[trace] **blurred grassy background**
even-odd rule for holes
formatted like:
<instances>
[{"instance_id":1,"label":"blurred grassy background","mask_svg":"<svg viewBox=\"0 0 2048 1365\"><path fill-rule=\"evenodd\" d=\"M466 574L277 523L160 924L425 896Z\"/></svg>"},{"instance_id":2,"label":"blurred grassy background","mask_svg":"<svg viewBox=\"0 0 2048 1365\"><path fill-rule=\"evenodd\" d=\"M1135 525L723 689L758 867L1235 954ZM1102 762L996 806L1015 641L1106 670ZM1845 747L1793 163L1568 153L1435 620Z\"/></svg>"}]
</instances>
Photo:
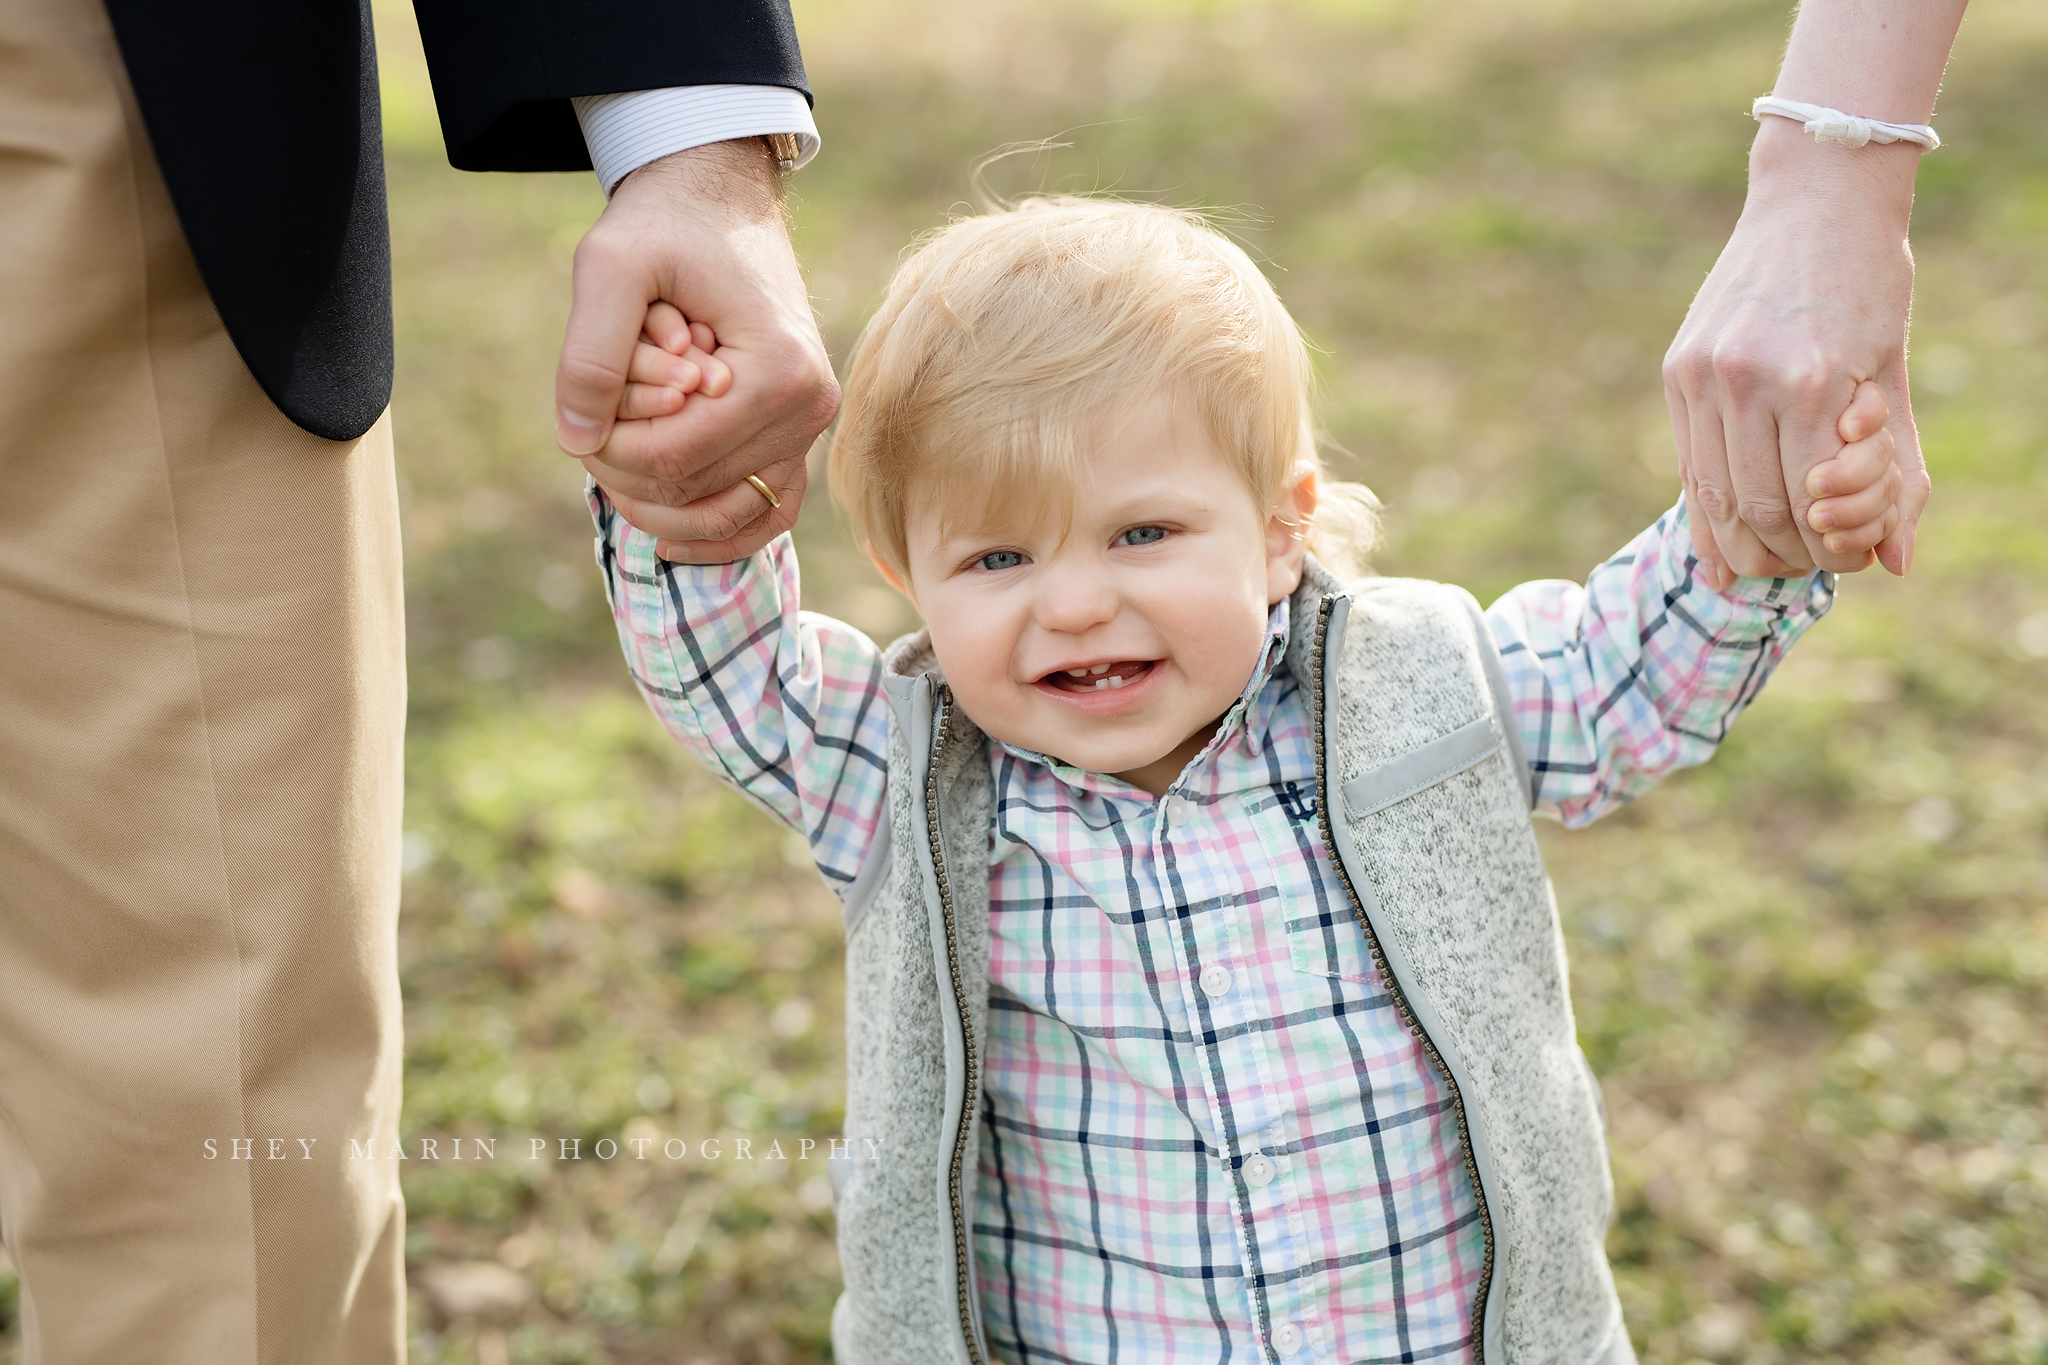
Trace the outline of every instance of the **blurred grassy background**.
<instances>
[{"instance_id":1,"label":"blurred grassy background","mask_svg":"<svg viewBox=\"0 0 2048 1365\"><path fill-rule=\"evenodd\" d=\"M1582 1034L1606 1085L1620 1212L1609 1246L1644 1360L2048 1363L2048 855L2048 416L2048 9L2028 0L1976 0L1958 45L1917 210L1916 402L1937 490L1911 582L1860 576L1715 762L1589 832L1543 831L1566 920ZM837 907L782 835L679 759L627 687L592 566L578 470L553 451L547 420L572 247L602 203L589 176L463 176L445 166L409 10L380 1L399 314L397 422L406 521L412 684L403 966L408 994L409 1243L417 1362L780 1362L824 1359L837 1270L819 1161L732 1160L734 1134L797 1146L836 1133L841 1089ZM798 0L826 151L794 184L800 245L833 355L842 359L903 245L970 197L969 166L1000 143L1064 133L1073 148L996 167L995 189L1089 189L1241 210L1242 232L1321 351L1330 438L1390 505L1383 571L1458 580L1485 598L1526 577L1578 576L1671 502L1677 485L1657 362L1740 208L1750 97L1769 87L1788 18L1782 0L1297 0L1293 3ZM888 636L911 620L849 546L821 492L801 525L809 603ZM418 1160L421 1136L503 1136L496 1162ZM583 1160L525 1160L533 1133L581 1139ZM647 1160L591 1158L604 1139L652 1138ZM673 1136L692 1140L689 1160L658 1159Z\"/></svg>"}]
</instances>

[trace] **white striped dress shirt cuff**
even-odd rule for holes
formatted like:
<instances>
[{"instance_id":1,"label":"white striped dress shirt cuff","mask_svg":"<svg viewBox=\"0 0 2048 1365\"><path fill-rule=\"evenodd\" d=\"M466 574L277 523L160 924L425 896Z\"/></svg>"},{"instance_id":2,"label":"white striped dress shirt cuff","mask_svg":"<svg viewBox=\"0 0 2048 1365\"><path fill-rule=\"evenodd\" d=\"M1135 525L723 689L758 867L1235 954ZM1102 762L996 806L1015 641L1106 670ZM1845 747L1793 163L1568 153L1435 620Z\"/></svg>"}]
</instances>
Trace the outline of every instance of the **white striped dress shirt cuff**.
<instances>
[{"instance_id":1,"label":"white striped dress shirt cuff","mask_svg":"<svg viewBox=\"0 0 2048 1365\"><path fill-rule=\"evenodd\" d=\"M808 103L800 92L781 86L701 85L578 97L571 99L605 195L630 172L669 153L728 139L782 133L795 134L799 143L798 166L814 157L821 144Z\"/></svg>"}]
</instances>

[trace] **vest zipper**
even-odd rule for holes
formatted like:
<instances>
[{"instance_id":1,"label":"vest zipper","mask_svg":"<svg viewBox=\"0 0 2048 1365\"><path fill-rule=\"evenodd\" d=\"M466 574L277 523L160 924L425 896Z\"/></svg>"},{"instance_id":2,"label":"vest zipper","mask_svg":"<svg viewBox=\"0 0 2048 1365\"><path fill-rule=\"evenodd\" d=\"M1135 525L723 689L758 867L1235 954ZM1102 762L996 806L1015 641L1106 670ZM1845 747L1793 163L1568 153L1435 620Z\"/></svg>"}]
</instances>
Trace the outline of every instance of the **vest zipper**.
<instances>
[{"instance_id":1,"label":"vest zipper","mask_svg":"<svg viewBox=\"0 0 2048 1365\"><path fill-rule=\"evenodd\" d=\"M952 696L949 686L939 686L924 793L928 841L943 915L948 965L962 1035L965 1070L965 1087L950 1162L948 1182L955 1250L957 1305L961 1327L971 1365L984 1365L977 1337L969 1288L972 1264L967 1222L962 1200L962 1174L971 1119L978 1103L978 1067L977 1044L968 1001L964 995L955 910L943 849L939 819L938 758L947 734Z\"/></svg>"},{"instance_id":2,"label":"vest zipper","mask_svg":"<svg viewBox=\"0 0 2048 1365\"><path fill-rule=\"evenodd\" d=\"M1336 846L1331 821L1332 795L1326 767L1326 718L1325 647L1333 601L1327 596L1320 602L1311 658L1315 704L1312 709L1318 821L1323 843L1355 916L1363 928L1374 965L1397 1010L1397 1015L1412 1035L1420 1040L1430 1061L1441 1076L1451 1095L1460 1143L1481 1226L1484 1245L1482 1273L1472 1309L1473 1365L1484 1365L1484 1322L1497 1251L1486 1194L1480 1179L1461 1091L1438 1049L1420 1023L1388 963L1378 936Z\"/></svg>"}]
</instances>

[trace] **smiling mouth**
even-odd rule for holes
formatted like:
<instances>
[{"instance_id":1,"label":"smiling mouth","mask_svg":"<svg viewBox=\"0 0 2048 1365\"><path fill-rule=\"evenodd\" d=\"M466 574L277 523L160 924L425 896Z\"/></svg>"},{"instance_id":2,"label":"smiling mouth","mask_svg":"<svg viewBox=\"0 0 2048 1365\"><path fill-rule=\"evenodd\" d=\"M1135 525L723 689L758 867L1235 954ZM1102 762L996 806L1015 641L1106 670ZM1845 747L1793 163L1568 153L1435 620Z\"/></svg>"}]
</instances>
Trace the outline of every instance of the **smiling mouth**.
<instances>
[{"instance_id":1,"label":"smiling mouth","mask_svg":"<svg viewBox=\"0 0 2048 1365\"><path fill-rule=\"evenodd\" d=\"M1130 660L1072 669L1055 670L1044 677L1041 682L1058 690L1081 693L1116 690L1141 679L1154 668L1154 660Z\"/></svg>"}]
</instances>

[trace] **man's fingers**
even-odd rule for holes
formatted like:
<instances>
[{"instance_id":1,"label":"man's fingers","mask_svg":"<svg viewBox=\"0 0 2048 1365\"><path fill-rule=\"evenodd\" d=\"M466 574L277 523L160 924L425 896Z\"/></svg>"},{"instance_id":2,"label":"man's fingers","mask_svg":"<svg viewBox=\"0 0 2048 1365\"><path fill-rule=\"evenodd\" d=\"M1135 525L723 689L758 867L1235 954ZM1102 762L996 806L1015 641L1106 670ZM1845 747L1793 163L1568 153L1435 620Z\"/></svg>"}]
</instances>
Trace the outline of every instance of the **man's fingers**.
<instances>
[{"instance_id":1,"label":"man's fingers","mask_svg":"<svg viewBox=\"0 0 2048 1365\"><path fill-rule=\"evenodd\" d=\"M689 502L671 502L672 486L619 472L591 456L582 461L629 524L661 540L689 544L723 544L743 534L752 534L771 502L743 478ZM764 468L755 475L775 491L789 517L779 527L792 525L803 501L808 469L800 456Z\"/></svg>"},{"instance_id":2,"label":"man's fingers","mask_svg":"<svg viewBox=\"0 0 2048 1365\"><path fill-rule=\"evenodd\" d=\"M636 345L649 315L649 305L660 296L646 262L623 244L615 244L602 221L579 242L572 272L572 304L556 376L557 442L569 454L581 456L603 449L611 430Z\"/></svg>"},{"instance_id":3,"label":"man's fingers","mask_svg":"<svg viewBox=\"0 0 2048 1365\"><path fill-rule=\"evenodd\" d=\"M745 530L742 534L718 542L660 542L660 557L683 563L731 563L747 557L793 526L794 520L777 511Z\"/></svg>"},{"instance_id":4,"label":"man's fingers","mask_svg":"<svg viewBox=\"0 0 2048 1365\"><path fill-rule=\"evenodd\" d=\"M691 500L691 494L676 484L607 464L601 455L581 457L582 465L615 502L631 501L635 503L666 507L682 506ZM628 518L636 526L641 523ZM704 492L717 491L706 488Z\"/></svg>"},{"instance_id":5,"label":"man's fingers","mask_svg":"<svg viewBox=\"0 0 2048 1365\"><path fill-rule=\"evenodd\" d=\"M766 527L770 519L782 516L782 509L772 509L752 487L744 484L677 509L642 502L607 491L615 509L633 526L656 537L658 555L680 562L721 562L702 552L703 548L730 544ZM757 537L752 548L756 548L795 521L794 503L784 502L790 510L787 520L776 522L777 529ZM727 561L740 555L727 555Z\"/></svg>"},{"instance_id":6,"label":"man's fingers","mask_svg":"<svg viewBox=\"0 0 2048 1365\"><path fill-rule=\"evenodd\" d=\"M738 453L766 424L766 415L730 392L717 400L690 401L676 414L616 427L600 454L604 463L634 476L670 485L670 494L652 499L677 504L704 497L738 482L749 470L734 467L747 457ZM684 464L677 452L686 452L694 467Z\"/></svg>"},{"instance_id":7,"label":"man's fingers","mask_svg":"<svg viewBox=\"0 0 2048 1365\"><path fill-rule=\"evenodd\" d=\"M806 472L801 462L785 472L794 474L795 485L778 490L779 505L771 503L747 482L716 496L715 500L738 499L739 507L733 516L746 516L748 509L761 509L760 514L732 535L716 539L658 539L656 553L663 558L685 563L729 563L750 555L777 536L793 528L797 522Z\"/></svg>"}]
</instances>

